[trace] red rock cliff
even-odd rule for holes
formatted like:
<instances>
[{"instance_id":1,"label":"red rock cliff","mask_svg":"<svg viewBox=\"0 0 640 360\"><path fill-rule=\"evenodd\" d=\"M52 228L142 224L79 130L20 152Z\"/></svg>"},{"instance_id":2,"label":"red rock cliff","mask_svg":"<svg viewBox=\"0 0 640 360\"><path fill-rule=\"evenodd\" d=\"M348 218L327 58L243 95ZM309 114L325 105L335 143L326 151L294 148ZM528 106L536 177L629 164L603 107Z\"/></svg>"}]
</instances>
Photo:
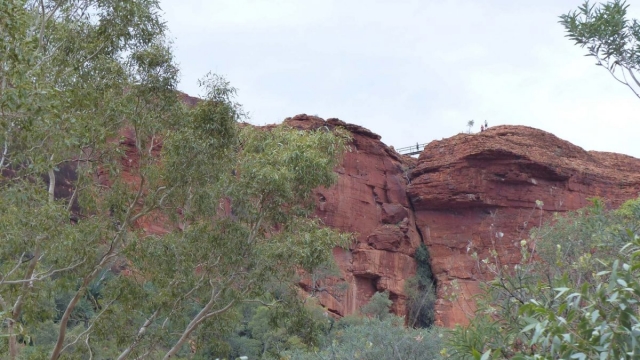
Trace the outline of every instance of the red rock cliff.
<instances>
[{"instance_id":1,"label":"red rock cliff","mask_svg":"<svg viewBox=\"0 0 640 360\"><path fill-rule=\"evenodd\" d=\"M501 264L516 264L519 259L520 240L527 237L529 228L538 224L553 213L573 210L586 206L590 197L603 197L612 208L618 206L625 200L637 197L640 191L640 159L614 153L588 152L547 132L523 126L497 126L481 133L470 135L462 134L440 141L434 141L426 146L410 176L411 180L408 190L415 213L416 222L431 253L433 270L438 282L438 297L436 313L439 324L449 327L459 323L464 324L475 308L471 297L478 292L478 280L483 278L476 261L471 256L475 251L480 259L487 258L492 249L497 251ZM542 209L536 209L536 201L543 201ZM454 301L444 300L455 294Z\"/></svg>"},{"instance_id":2,"label":"red rock cliff","mask_svg":"<svg viewBox=\"0 0 640 360\"><path fill-rule=\"evenodd\" d=\"M343 279L349 285L346 289L320 293L321 303L334 314L343 315L355 313L362 305L366 304L375 292L388 290L394 303L393 310L400 314L405 314L404 282L415 274L415 263L412 256L421 239L416 227L412 209L406 194L409 168L415 159L402 157L380 141L380 136L362 127L345 123L337 119L324 120L314 116L300 115L284 120L287 125L302 129L340 126L350 131L353 137L350 152L346 153L341 167L337 169L338 183L330 189L317 189L316 194L318 206L316 213L328 226L356 234L356 242L349 251L334 249L334 255Z\"/></svg>"},{"instance_id":3,"label":"red rock cliff","mask_svg":"<svg viewBox=\"0 0 640 360\"><path fill-rule=\"evenodd\" d=\"M356 312L377 291L388 290L394 303L393 310L402 316L406 311L405 282L415 274L414 250L422 241L428 246L437 283L436 315L438 324L449 327L467 322L474 309L472 296L478 292L479 281L485 277L471 255L477 252L479 259L486 258L491 250L496 250L502 264L515 264L519 259L519 241L527 236L528 230L553 213L578 209L588 204L587 198L598 196L605 198L612 208L640 194L640 159L618 154L586 151L543 131L523 126L497 126L477 134L461 134L428 144L418 159L400 155L380 141L380 136L362 127L345 123L337 119L324 120L315 116L299 115L285 120L288 125L301 129L309 129L343 127L352 133L351 151L346 154L341 167L337 168L338 183L330 189L316 189L317 215L329 226L356 234L356 241L350 250L335 249L333 253L342 275L328 285L347 283L347 287L329 286L336 291L320 292L321 303L334 314L347 315ZM148 219L139 224L144 230L153 233L164 233L163 225ZM126 176L134 176L136 158L128 152L123 161ZM132 132L123 130L122 145L130 149L133 143ZM544 203L541 209L536 208L536 200ZM309 286L309 279L301 283L304 288ZM64 196L65 189L59 188L60 195Z\"/></svg>"},{"instance_id":4,"label":"red rock cliff","mask_svg":"<svg viewBox=\"0 0 640 360\"><path fill-rule=\"evenodd\" d=\"M520 240L527 237L528 230L553 213L577 209L586 206L590 197L604 197L612 208L631 198L637 197L640 191L640 159L618 154L586 151L543 131L523 126L497 126L477 134L461 134L427 145L418 160L401 156L380 141L380 137L366 129L334 119L326 120L304 114L284 120L290 125L302 129L342 126L353 134L352 152L347 153L341 167L337 169L338 183L330 189L318 189L316 194L318 203L317 214L327 225L357 234L357 240L350 251L335 250L334 254L345 282L349 285L345 293L322 293L321 302L331 311L342 316L353 313L377 291L389 290L397 314L405 314L404 282L416 273L412 254L422 240L429 247L438 288L436 308L437 323L447 327L467 323L475 308L472 298L478 291L479 281L485 277L471 254L476 253L480 259L488 257L489 251L496 250L502 264L515 264L519 259ZM536 208L536 201L542 201L542 208Z\"/></svg>"}]
</instances>

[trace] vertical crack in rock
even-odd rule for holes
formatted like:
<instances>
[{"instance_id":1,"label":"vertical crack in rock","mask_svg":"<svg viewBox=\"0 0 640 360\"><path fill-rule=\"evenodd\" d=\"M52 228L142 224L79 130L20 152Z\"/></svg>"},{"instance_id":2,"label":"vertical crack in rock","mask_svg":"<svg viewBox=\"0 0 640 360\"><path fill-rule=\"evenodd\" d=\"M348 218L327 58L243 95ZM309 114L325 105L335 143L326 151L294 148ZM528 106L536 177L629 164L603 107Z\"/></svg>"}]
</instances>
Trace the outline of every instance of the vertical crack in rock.
<instances>
[{"instance_id":1,"label":"vertical crack in rock","mask_svg":"<svg viewBox=\"0 0 640 360\"><path fill-rule=\"evenodd\" d=\"M414 205L412 200L408 192L405 192L408 203L410 207L410 215L413 219L414 228L420 239L420 243L425 245L428 254L430 253L430 249L427 243L422 231L417 223L416 218L416 213ZM433 272L433 268L431 263L431 259L429 256L428 269L429 277L430 285L435 296L438 291L438 283L436 278ZM432 326L431 320L435 322L436 311L435 310L435 303L428 305L431 307L430 311L433 311L433 317L426 326ZM418 277L420 276L420 265L414 255L414 260L416 264L417 271L415 276ZM411 309L407 309L408 311L406 315L407 321L411 321L415 324L416 319L409 319ZM407 178L407 182L406 186L410 186L410 182Z\"/></svg>"}]
</instances>

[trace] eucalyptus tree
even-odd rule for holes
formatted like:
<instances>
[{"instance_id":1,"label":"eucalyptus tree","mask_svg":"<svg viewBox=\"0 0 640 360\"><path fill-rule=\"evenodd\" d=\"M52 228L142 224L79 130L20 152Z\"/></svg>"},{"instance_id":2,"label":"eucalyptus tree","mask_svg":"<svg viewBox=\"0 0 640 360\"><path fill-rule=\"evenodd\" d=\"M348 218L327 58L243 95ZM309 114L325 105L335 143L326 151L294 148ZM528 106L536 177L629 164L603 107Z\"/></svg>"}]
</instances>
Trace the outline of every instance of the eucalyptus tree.
<instances>
[{"instance_id":1,"label":"eucalyptus tree","mask_svg":"<svg viewBox=\"0 0 640 360\"><path fill-rule=\"evenodd\" d=\"M567 32L566 36L580 46L587 49L587 56L593 57L597 65L606 69L617 81L626 86L638 97L640 97L640 81L637 73L640 68L640 25L636 19L631 19L627 17L628 4L621 0L614 0L597 4L586 1L576 10L567 13L560 16L560 22Z\"/></svg>"},{"instance_id":2,"label":"eucalyptus tree","mask_svg":"<svg viewBox=\"0 0 640 360\"><path fill-rule=\"evenodd\" d=\"M203 78L204 99L192 109L181 104L175 90L179 72L165 39L165 29L156 0L0 0L0 315L2 319L0 350L12 359L30 356L64 357L176 357L187 342L194 346L211 332L224 331L238 303L255 300L276 306L290 299L282 295L292 288L295 271L311 271L330 258L332 246L345 244L349 237L332 232L307 216L313 205L312 188L329 185L336 179L332 171L348 141L344 131L299 131L280 126L265 132L237 122L243 118L242 108L234 101L235 90L224 79L211 75ZM162 228L162 235L144 230L150 222Z\"/></svg>"}]
</instances>

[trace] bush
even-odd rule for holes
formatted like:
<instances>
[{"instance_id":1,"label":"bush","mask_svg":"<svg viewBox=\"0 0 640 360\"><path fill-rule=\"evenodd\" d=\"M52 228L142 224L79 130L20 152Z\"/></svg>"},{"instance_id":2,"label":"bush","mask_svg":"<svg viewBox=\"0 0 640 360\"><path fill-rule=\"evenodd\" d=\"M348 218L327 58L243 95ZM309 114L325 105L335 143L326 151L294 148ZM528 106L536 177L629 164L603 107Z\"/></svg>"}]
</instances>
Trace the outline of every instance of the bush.
<instances>
[{"instance_id":1,"label":"bush","mask_svg":"<svg viewBox=\"0 0 640 360\"><path fill-rule=\"evenodd\" d=\"M370 301L361 308L361 313L372 318L376 318L380 320L384 320L390 316L390 308L393 303L389 298L389 292L387 291L375 293L371 298Z\"/></svg>"},{"instance_id":2,"label":"bush","mask_svg":"<svg viewBox=\"0 0 640 360\"><path fill-rule=\"evenodd\" d=\"M640 353L640 323L637 318L640 295L640 198L627 202L616 211L606 211L601 200L593 200L590 207L555 219L555 223L532 230L530 239L521 241L523 260L512 269L488 264L496 273L496 278L486 283L484 294L479 298L476 316L468 327L458 327L452 331L447 343L447 351L453 359L479 359L484 353L493 358L533 359L544 358L572 358L576 359L597 358L636 358ZM536 249L537 260L533 261L532 252Z\"/></svg>"},{"instance_id":3,"label":"bush","mask_svg":"<svg viewBox=\"0 0 640 360\"><path fill-rule=\"evenodd\" d=\"M423 243L416 250L414 256L417 266L416 275L407 281L405 288L408 299L408 309L407 322L409 326L423 328L432 326L435 320L435 314L434 307L436 298L435 293L435 279L432 272L430 255L428 249Z\"/></svg>"},{"instance_id":4,"label":"bush","mask_svg":"<svg viewBox=\"0 0 640 360\"><path fill-rule=\"evenodd\" d=\"M292 360L321 359L331 360L348 359L387 359L418 360L441 359L442 335L438 329L412 329L404 326L404 319L390 314L384 321L376 318L364 318L362 324L345 327L332 333L326 343L327 345L317 352L303 352L299 351L286 354L283 358Z\"/></svg>"}]
</instances>

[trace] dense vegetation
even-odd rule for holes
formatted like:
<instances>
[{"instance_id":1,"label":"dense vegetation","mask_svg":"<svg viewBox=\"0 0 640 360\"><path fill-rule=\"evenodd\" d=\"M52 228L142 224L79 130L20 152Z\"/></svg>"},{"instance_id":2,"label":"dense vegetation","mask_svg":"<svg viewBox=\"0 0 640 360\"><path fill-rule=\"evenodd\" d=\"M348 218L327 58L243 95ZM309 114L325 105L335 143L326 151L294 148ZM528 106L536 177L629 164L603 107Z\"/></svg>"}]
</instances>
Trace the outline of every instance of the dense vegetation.
<instances>
[{"instance_id":1,"label":"dense vegetation","mask_svg":"<svg viewBox=\"0 0 640 360\"><path fill-rule=\"evenodd\" d=\"M442 332L436 329L415 329L406 327L404 318L398 317L390 313L391 301L385 291L374 295L368 303L361 310L361 314L352 315L337 320L327 316L324 310L311 299L305 305L310 315L304 325L282 318L278 312L263 306L254 306L245 308L245 318L241 321L236 330L224 340L231 346L225 355L231 358L247 356L251 359L263 358L284 359L346 359L439 359L442 346Z\"/></svg>"},{"instance_id":2,"label":"dense vegetation","mask_svg":"<svg viewBox=\"0 0 640 360\"><path fill-rule=\"evenodd\" d=\"M435 278L432 272L430 255L427 247L422 242L413 255L417 265L416 275L407 281L405 290L408 298L408 304L407 325L412 327L427 328L432 326L435 320L435 312L434 308L436 299L435 290Z\"/></svg>"},{"instance_id":3,"label":"dense vegetation","mask_svg":"<svg viewBox=\"0 0 640 360\"><path fill-rule=\"evenodd\" d=\"M416 249L417 275L407 283L409 313L406 320L391 314L388 293L376 293L359 314L335 320L311 297L301 297L297 285L301 272L311 276L314 284L331 275L331 248L349 245L351 235L334 232L308 216L313 208L312 189L335 182L334 168L347 148L348 136L343 130L296 131L283 125L261 130L241 123L245 115L234 99L236 90L223 78L209 74L202 78L202 101L190 108L182 103L175 88L179 74L166 39L156 0L0 0L0 357L14 359L234 358L345 359L531 358L636 358L640 355L638 305L640 298L640 200L633 200L610 212L599 199L589 208L554 219L522 240L522 262L514 268L491 267L490 259L483 263L497 276L487 284L477 315L469 327L460 327L448 334L433 327L434 283L427 247ZM626 19L626 3L617 0L600 6L585 5L561 18L570 38L587 49L600 65L637 94L635 73L640 63L640 24Z\"/></svg>"},{"instance_id":4,"label":"dense vegetation","mask_svg":"<svg viewBox=\"0 0 640 360\"><path fill-rule=\"evenodd\" d=\"M224 79L210 74L202 79L203 101L189 109L180 102L175 86L179 74L163 36L165 29L155 0L21 1L0 1L0 171L0 316L0 353L9 358L176 358L205 347L212 349L234 329L246 303L266 304L299 322L310 315L300 306L295 285L296 269L311 273L331 259L332 247L349 245L349 236L336 233L307 216L313 207L312 188L331 185L335 179L333 170L346 148L347 135L342 130L303 132L281 126L265 131L242 125L243 110L234 100L235 91ZM310 344L308 337L300 336L302 344ZM143 230L152 222L157 229Z\"/></svg>"},{"instance_id":5,"label":"dense vegetation","mask_svg":"<svg viewBox=\"0 0 640 360\"><path fill-rule=\"evenodd\" d=\"M556 218L552 223L533 230L528 239L522 241L522 262L513 268L492 268L497 277L486 284L485 293L480 299L478 311L470 326L455 329L448 340L447 353L453 358L469 359L480 358L482 354L491 354L491 358L580 358L634 358L640 349L640 344L636 342L639 323L637 317L640 288L638 269L640 269L640 199L630 200L617 210L606 211L601 200L594 199L591 207ZM531 257L533 247L536 258Z\"/></svg>"}]
</instances>

